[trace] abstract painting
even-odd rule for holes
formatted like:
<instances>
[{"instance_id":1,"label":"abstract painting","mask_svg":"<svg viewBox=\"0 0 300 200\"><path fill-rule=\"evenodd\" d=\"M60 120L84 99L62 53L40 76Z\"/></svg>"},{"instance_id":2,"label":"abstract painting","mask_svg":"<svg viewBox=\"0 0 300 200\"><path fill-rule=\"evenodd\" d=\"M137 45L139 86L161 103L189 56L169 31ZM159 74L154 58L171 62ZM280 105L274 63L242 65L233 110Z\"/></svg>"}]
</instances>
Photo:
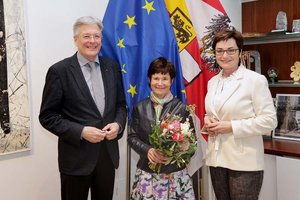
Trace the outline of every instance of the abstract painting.
<instances>
[{"instance_id":1,"label":"abstract painting","mask_svg":"<svg viewBox=\"0 0 300 200\"><path fill-rule=\"evenodd\" d=\"M30 137L30 123L29 110L28 89L28 85L26 59L26 47L24 31L24 23L23 0L0 0L0 155L29 150L31 146Z\"/></svg>"}]
</instances>

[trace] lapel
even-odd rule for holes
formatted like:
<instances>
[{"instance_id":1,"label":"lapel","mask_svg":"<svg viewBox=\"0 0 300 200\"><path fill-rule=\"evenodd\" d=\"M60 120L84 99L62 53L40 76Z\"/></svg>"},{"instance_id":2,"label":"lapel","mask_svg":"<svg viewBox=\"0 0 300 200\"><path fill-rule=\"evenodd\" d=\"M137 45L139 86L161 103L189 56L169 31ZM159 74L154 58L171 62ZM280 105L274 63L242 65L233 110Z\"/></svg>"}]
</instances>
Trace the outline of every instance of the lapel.
<instances>
[{"instance_id":1,"label":"lapel","mask_svg":"<svg viewBox=\"0 0 300 200\"><path fill-rule=\"evenodd\" d=\"M83 94L84 97L87 97L87 101L93 109L91 109L95 111L100 115L101 115L94 101L87 84L79 64L76 53L72 57L70 70L72 75L73 75L75 81L76 81L78 88Z\"/></svg>"},{"instance_id":2,"label":"lapel","mask_svg":"<svg viewBox=\"0 0 300 200\"><path fill-rule=\"evenodd\" d=\"M234 79L232 79L229 87L227 88L226 89L222 95L222 97L218 104L215 106L215 110L213 110L214 115L217 116L218 116L217 114L223 106L230 98L236 91L240 86L240 82L243 77L243 72L244 70L243 66L240 66L236 72L236 73L232 78ZM218 81L221 77L222 72L217 75L218 76L216 81L214 81L213 90L211 91L217 91L218 83Z\"/></svg>"},{"instance_id":3,"label":"lapel","mask_svg":"<svg viewBox=\"0 0 300 200\"><path fill-rule=\"evenodd\" d=\"M111 67L109 67L102 57L99 56L99 60L101 72L103 82L105 97L105 105L103 115L104 117L107 110L109 103L109 101L107 100L111 99L109 96L110 92L108 92L109 88L108 90L109 83L112 79L113 81L113 77L110 77L111 74L114 74L110 71L112 70ZM111 92L113 92L112 90Z\"/></svg>"},{"instance_id":4,"label":"lapel","mask_svg":"<svg viewBox=\"0 0 300 200\"><path fill-rule=\"evenodd\" d=\"M209 102L208 100L209 108L211 108L211 111L214 117L215 116L218 120L218 115L216 109L216 107L214 105L213 100L215 96L216 90L217 92L218 81L221 77L222 71L213 78L216 79L211 82L211 88L210 86L208 93L206 94L210 96L208 96Z\"/></svg>"}]
</instances>

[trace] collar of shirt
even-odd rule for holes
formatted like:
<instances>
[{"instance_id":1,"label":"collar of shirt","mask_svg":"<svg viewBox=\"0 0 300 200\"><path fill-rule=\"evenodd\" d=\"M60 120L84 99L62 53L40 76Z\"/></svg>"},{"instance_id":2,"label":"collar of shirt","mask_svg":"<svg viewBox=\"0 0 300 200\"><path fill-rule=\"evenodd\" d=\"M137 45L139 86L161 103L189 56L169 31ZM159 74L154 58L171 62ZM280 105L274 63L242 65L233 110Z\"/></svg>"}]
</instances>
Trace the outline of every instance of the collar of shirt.
<instances>
[{"instance_id":1,"label":"collar of shirt","mask_svg":"<svg viewBox=\"0 0 300 200\"><path fill-rule=\"evenodd\" d=\"M89 60L85 58L82 54L79 53L81 52L77 52L77 57L80 67L82 67L86 66L86 64L90 62ZM94 61L97 65L100 65L99 61L99 57L97 55Z\"/></svg>"}]
</instances>

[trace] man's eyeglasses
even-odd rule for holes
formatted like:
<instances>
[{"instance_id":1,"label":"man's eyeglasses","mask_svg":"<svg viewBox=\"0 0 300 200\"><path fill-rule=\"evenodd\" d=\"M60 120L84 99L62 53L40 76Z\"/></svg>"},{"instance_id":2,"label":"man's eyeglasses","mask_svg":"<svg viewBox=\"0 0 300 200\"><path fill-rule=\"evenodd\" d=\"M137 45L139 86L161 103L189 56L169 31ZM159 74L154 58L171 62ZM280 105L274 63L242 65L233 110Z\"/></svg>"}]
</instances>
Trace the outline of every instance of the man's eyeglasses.
<instances>
[{"instance_id":1,"label":"man's eyeglasses","mask_svg":"<svg viewBox=\"0 0 300 200\"><path fill-rule=\"evenodd\" d=\"M221 49L216 49L215 51L215 55L218 56L223 56L223 55L225 52L229 55L233 55L240 49L229 49L225 50Z\"/></svg>"},{"instance_id":2,"label":"man's eyeglasses","mask_svg":"<svg viewBox=\"0 0 300 200\"><path fill-rule=\"evenodd\" d=\"M93 35L89 34L85 34L81 36L84 40L91 40L93 38L95 40L99 40L103 37L102 36L101 34L95 34Z\"/></svg>"}]
</instances>

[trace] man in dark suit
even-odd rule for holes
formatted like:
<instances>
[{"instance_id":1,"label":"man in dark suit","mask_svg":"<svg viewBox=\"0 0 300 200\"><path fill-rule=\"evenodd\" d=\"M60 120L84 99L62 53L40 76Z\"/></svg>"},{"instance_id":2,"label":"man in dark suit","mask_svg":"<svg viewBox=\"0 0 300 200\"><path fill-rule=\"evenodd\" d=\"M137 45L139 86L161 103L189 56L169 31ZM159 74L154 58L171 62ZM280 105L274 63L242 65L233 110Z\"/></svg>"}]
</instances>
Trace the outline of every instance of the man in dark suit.
<instances>
[{"instance_id":1,"label":"man in dark suit","mask_svg":"<svg viewBox=\"0 0 300 200\"><path fill-rule=\"evenodd\" d=\"M91 196L93 200L107 200L112 199L113 193L115 170L119 165L119 154L118 141L122 136L126 121L127 113L125 99L123 89L120 69L117 63L97 55L101 47L102 27L102 23L99 19L89 16L79 18L73 26L74 40L78 50L74 55L59 62L50 67L47 74L44 89L39 119L42 126L54 134L58 136L58 159L61 182L61 196L62 200L86 200L87 198L89 189L91 189ZM97 81L92 77L98 76ZM95 87L95 81L99 86Z\"/></svg>"}]
</instances>

